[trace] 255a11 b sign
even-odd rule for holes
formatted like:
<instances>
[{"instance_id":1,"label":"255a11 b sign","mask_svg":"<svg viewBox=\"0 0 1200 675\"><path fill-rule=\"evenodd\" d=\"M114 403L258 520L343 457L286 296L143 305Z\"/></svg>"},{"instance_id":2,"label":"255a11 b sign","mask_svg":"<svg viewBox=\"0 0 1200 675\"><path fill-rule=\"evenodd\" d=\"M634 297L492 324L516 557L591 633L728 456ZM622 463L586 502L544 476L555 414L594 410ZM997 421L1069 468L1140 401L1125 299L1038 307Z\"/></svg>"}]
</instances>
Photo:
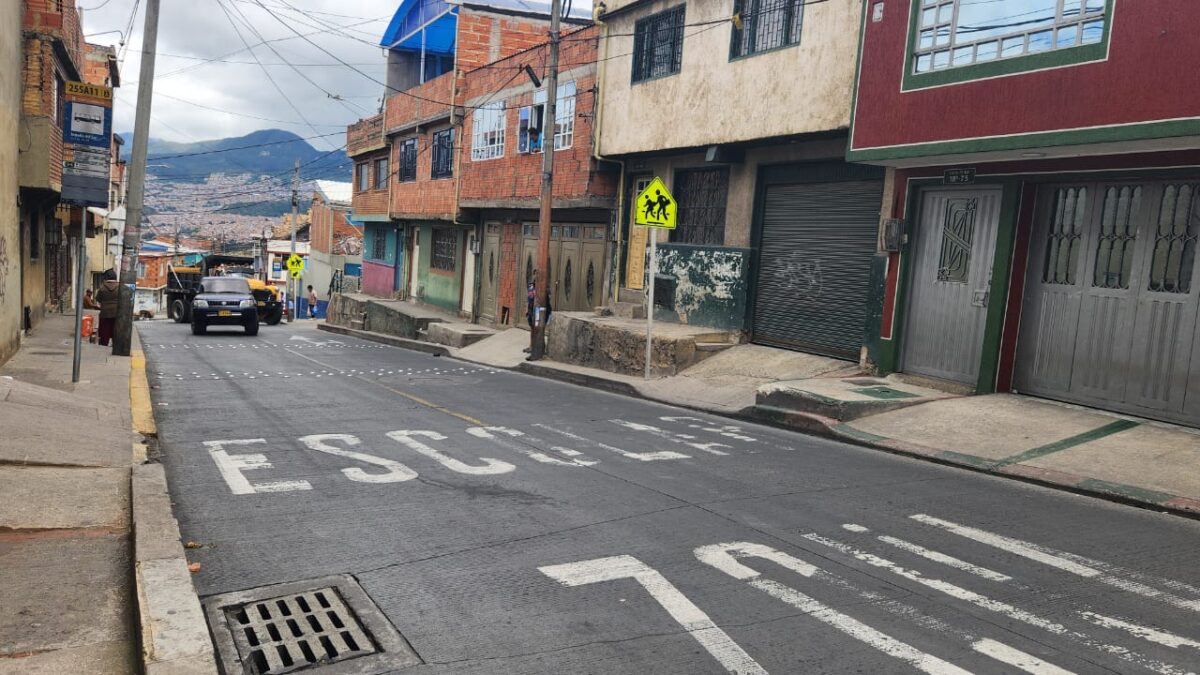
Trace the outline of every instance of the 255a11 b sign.
<instances>
[{"instance_id":1,"label":"255a11 b sign","mask_svg":"<svg viewBox=\"0 0 1200 675\"><path fill-rule=\"evenodd\" d=\"M72 81L65 84L64 164L62 197L65 202L87 206L108 206L108 191L112 126L112 91L110 87Z\"/></svg>"}]
</instances>

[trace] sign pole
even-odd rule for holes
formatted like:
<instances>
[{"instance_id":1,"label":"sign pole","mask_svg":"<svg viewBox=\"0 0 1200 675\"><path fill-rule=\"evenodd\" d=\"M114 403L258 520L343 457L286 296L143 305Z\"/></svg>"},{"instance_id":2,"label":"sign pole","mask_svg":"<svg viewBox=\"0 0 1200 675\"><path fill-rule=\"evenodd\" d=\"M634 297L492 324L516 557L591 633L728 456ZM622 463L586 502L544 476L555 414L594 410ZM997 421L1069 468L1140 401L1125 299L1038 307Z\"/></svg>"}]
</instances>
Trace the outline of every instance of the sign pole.
<instances>
[{"instance_id":1,"label":"sign pole","mask_svg":"<svg viewBox=\"0 0 1200 675\"><path fill-rule=\"evenodd\" d=\"M75 284L75 298L76 316L73 346L72 384L80 381L81 357L82 324L84 309L83 305L84 289L83 290L87 263L86 236L88 216L88 210L84 205L79 236L79 243Z\"/></svg>"},{"instance_id":2,"label":"sign pole","mask_svg":"<svg viewBox=\"0 0 1200 675\"><path fill-rule=\"evenodd\" d=\"M645 372L644 378L647 380L651 379L652 339L655 281L657 273L656 248L657 236L657 230L651 230L649 234L650 242L650 265L647 283L648 289L648 301L646 309L647 322L646 339Z\"/></svg>"}]
</instances>

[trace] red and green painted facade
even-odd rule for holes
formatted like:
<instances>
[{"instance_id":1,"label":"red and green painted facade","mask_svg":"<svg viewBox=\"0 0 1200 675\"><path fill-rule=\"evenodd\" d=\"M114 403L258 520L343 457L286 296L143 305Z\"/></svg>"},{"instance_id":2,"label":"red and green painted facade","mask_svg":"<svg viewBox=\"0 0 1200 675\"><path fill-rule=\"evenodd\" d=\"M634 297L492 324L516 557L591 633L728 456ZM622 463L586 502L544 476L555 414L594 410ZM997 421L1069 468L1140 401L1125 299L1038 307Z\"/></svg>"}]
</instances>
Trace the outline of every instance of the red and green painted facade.
<instances>
[{"instance_id":1,"label":"red and green painted facade","mask_svg":"<svg viewBox=\"0 0 1200 675\"><path fill-rule=\"evenodd\" d=\"M1190 1L1083 0L1103 20L1091 43L977 63L920 70L913 64L930 7L953 4L946 0L866 1L848 160L891 167L881 215L904 231L904 243L876 258L878 325L868 326L868 358L880 372L906 371L906 322L922 320L914 305L924 276L914 242L935 236L928 209L934 193L969 196L978 191L1001 191L990 231L989 254L990 277L974 296L983 313L977 370L967 383L978 393L1022 390L1021 374L1045 367L1046 354L1073 359L1063 391L1083 390L1083 381L1102 380L1091 393L1048 396L1200 425L1200 387L1187 383L1187 373L1200 369L1200 324L1196 319L1200 266L1192 258L1200 228L1200 198L1191 198L1200 185L1200 87L1179 85L1195 80L1200 56L1200 16ZM1044 302L1050 280L1048 242L1062 226L1062 195L1083 189L1074 237L1080 246L1065 264L1083 302L1068 333L1054 333L1045 314L1058 310ZM1176 392L1161 392L1161 410L1149 403L1130 403L1121 380L1173 381L1182 378ZM1104 335L1126 351L1125 361L1095 357L1090 351L1104 320L1116 326ZM1137 328L1162 313L1175 332L1147 342ZM1124 269L1108 272L1114 238L1132 254ZM1166 339L1185 345L1162 357L1162 376L1148 357ZM1044 345L1065 335L1076 343L1056 353ZM1080 0L1060 0L1059 22L1066 9ZM1111 223L1119 212L1126 218L1125 231ZM1175 278L1165 286L1160 279L1164 266ZM1134 196L1133 206L1115 201L1121 194ZM935 279L953 278L953 271L938 269ZM1170 258L1177 240L1183 260ZM1053 0L1006 4L1053 5ZM1040 334L1034 325L1040 321L1049 326Z\"/></svg>"}]
</instances>

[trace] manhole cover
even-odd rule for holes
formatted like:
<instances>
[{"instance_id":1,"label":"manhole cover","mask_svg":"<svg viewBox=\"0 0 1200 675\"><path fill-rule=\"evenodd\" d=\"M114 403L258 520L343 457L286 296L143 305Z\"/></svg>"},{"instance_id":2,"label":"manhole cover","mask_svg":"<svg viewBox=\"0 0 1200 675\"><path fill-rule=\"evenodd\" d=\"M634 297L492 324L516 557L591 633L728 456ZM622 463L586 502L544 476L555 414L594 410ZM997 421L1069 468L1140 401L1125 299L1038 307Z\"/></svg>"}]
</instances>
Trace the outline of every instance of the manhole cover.
<instances>
[{"instance_id":1,"label":"manhole cover","mask_svg":"<svg viewBox=\"0 0 1200 675\"><path fill-rule=\"evenodd\" d=\"M405 640L391 625L352 577L339 575L309 581L263 587L210 597L203 602L226 675L272 675L296 672L326 675L342 675L408 667L420 664L419 659Z\"/></svg>"}]
</instances>

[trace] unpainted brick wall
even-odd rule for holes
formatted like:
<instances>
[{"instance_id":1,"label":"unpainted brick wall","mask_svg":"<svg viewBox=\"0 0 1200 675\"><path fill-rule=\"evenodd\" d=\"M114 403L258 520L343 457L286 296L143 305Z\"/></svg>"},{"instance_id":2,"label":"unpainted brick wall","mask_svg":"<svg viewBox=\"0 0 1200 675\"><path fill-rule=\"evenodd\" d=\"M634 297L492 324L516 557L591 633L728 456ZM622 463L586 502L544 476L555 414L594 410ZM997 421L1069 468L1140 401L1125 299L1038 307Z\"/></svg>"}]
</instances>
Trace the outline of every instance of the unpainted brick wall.
<instances>
[{"instance_id":1,"label":"unpainted brick wall","mask_svg":"<svg viewBox=\"0 0 1200 675\"><path fill-rule=\"evenodd\" d=\"M384 148L379 150L353 157L355 163L352 176L353 182L352 208L355 213L365 214L388 215L388 187L391 183L391 179L385 181L382 187L376 189L375 172L375 159L387 156L388 149ZM368 190L359 192L358 174L359 167L365 163L368 174ZM389 173L392 167L389 162Z\"/></svg>"},{"instance_id":2,"label":"unpainted brick wall","mask_svg":"<svg viewBox=\"0 0 1200 675\"><path fill-rule=\"evenodd\" d=\"M422 216L437 219L452 219L455 211L455 177L458 170L457 161L454 167L454 177L432 179L433 156L432 147L433 133L449 127L449 123L442 124L419 134L410 134L398 136L392 139L392 164L396 167L391 182L391 212L404 217ZM417 138L416 180L399 182L399 155L402 142L411 138ZM461 143L461 129L456 129L454 138L455 156Z\"/></svg>"},{"instance_id":3,"label":"unpainted brick wall","mask_svg":"<svg viewBox=\"0 0 1200 675\"><path fill-rule=\"evenodd\" d=\"M536 72L543 73L549 47L543 43L511 58L468 73L464 79L465 100L474 102L503 100L505 104L505 139L504 156L475 162L470 159L474 118L473 110L467 113L462 136L463 152L461 199L534 199L540 195L542 157L540 153L518 154L520 108L533 104L534 88L525 76L513 81L513 73L528 63ZM556 197L615 196L616 181L611 172L597 173L597 162L592 158L594 113L596 98L596 78L597 28L590 27L564 34L560 56L561 85L573 81L576 86L574 135L571 148L555 151L554 193ZM506 98L488 97L497 92L510 95ZM551 143L547 129L546 145Z\"/></svg>"}]
</instances>

